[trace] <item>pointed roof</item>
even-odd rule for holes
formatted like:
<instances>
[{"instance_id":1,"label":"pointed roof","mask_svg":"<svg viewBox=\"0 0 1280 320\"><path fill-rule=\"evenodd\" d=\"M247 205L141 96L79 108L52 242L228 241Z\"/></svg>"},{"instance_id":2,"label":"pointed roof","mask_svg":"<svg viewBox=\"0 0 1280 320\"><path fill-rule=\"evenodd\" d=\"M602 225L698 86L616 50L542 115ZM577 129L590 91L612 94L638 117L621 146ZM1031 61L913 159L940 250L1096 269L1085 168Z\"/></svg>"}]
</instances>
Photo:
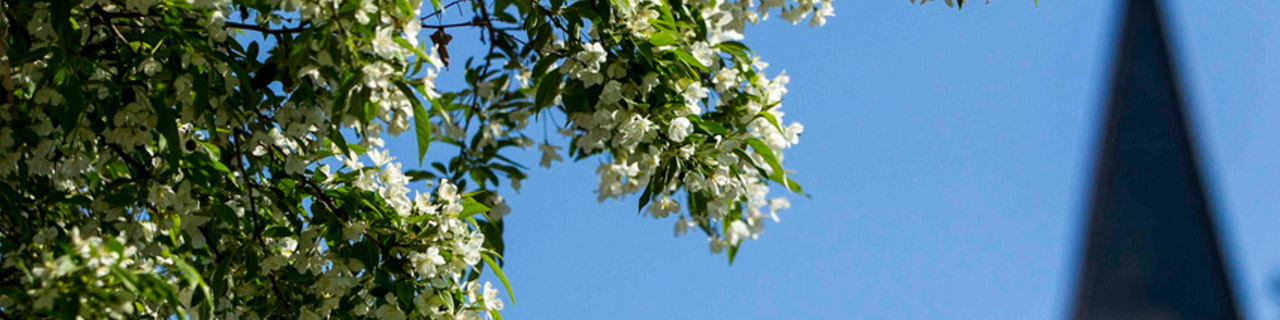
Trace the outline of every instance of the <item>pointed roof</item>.
<instances>
[{"instance_id":1,"label":"pointed roof","mask_svg":"<svg viewBox=\"0 0 1280 320\"><path fill-rule=\"evenodd\" d=\"M1073 319L1235 319L1239 318L1204 186L1180 93L1159 6L1156 0L1129 0L1126 4L1106 114L1106 122L1097 160L1081 270L1078 275Z\"/></svg>"}]
</instances>

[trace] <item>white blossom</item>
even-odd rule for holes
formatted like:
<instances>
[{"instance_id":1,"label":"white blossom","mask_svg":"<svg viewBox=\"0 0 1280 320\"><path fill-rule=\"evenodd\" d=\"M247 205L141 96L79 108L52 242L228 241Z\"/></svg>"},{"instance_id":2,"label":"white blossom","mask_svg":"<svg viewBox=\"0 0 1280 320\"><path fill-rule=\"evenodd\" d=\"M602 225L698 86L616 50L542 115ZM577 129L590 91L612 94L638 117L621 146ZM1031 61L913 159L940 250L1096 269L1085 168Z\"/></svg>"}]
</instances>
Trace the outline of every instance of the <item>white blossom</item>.
<instances>
[{"instance_id":1,"label":"white blossom","mask_svg":"<svg viewBox=\"0 0 1280 320\"><path fill-rule=\"evenodd\" d=\"M583 51L579 52L575 57L578 59L587 63L589 69L598 70L600 65L606 62L606 53L602 45L598 42L584 44Z\"/></svg>"},{"instance_id":2,"label":"white blossom","mask_svg":"<svg viewBox=\"0 0 1280 320\"><path fill-rule=\"evenodd\" d=\"M740 241L751 234L746 223L740 220L737 220L732 222L727 230L725 230L725 238L728 243L734 246L738 245Z\"/></svg>"},{"instance_id":3,"label":"white blossom","mask_svg":"<svg viewBox=\"0 0 1280 320\"><path fill-rule=\"evenodd\" d=\"M649 189L645 214L656 219L679 215L673 230L676 237L705 225L711 252L720 252L761 236L765 223L792 205L783 197L769 199L776 172L753 141L763 142L779 163L805 130L802 124L784 121L781 105L790 78L784 72L768 77L764 60L750 50L734 52L747 26L777 13L793 25L807 18L810 26L822 26L834 13L831 0L691 1L679 9L657 0L638 0L573 36L555 31L540 49L515 40L520 57L498 57L481 72L456 49L448 71L446 50L455 48L432 36L432 45L419 45L419 39L442 29L425 27L420 3L279 0L265 4L270 13L242 7L229 0L191 1L128 0L118 4L92 0L59 9L72 27L55 29L49 3L16 4L26 20L10 29L30 52L59 52L65 40L100 49L87 68L64 68L78 53L33 55L11 67L16 101L1 113L0 176L20 198L59 205L10 213L16 218L61 217L32 230L14 230L31 238L0 262L4 267L29 266L21 292L0 293L0 308L20 318L56 311L59 301L73 295L81 306L78 318L171 318L175 307L228 319L262 318L264 307L244 303L262 296L294 309L270 314L312 319L356 317L475 319L504 307L497 288L462 278L490 251L478 223L500 221L512 210L486 172L504 176L518 193L526 174L497 147L539 148L541 166L564 160L555 142L534 143L537 122L556 124L574 156L594 156L599 163L596 199L624 199ZM395 137L425 123L431 149L448 142L460 148L452 160L430 153L421 163L442 162L448 169L413 172L391 155ZM176 305L121 290L120 271L175 287ZM202 272L227 269L226 277L204 277L210 286L228 289L204 306L181 264ZM386 274L412 289L413 296L373 296L374 278ZM437 92L436 77L461 77L466 72L468 88ZM165 28L149 16L178 17L200 28ZM90 22L95 9L112 14L119 31ZM111 300L79 293L86 285L111 293ZM272 40L259 40L259 28L285 30ZM414 184L426 175L460 177ZM276 281L303 285L279 286L300 292L277 293ZM633 43L658 44L637 55ZM546 67L550 76L533 77L534 66ZM270 45L247 57L253 42ZM531 106L549 89L548 105ZM59 114L71 104L84 115ZM124 38L129 46L99 46ZM680 11L659 26L667 9ZM682 192L698 203L675 201ZM382 265L389 260L406 262L397 268ZM509 21L494 21L494 27L508 28Z\"/></svg>"},{"instance_id":4,"label":"white blossom","mask_svg":"<svg viewBox=\"0 0 1280 320\"><path fill-rule=\"evenodd\" d=\"M668 126L667 135L673 142L683 142L685 138L689 136L693 131L692 123L687 118L681 117L673 118Z\"/></svg>"},{"instance_id":5,"label":"white blossom","mask_svg":"<svg viewBox=\"0 0 1280 320\"><path fill-rule=\"evenodd\" d=\"M502 310L504 306L503 302L498 296L498 291L492 287L491 283L486 281L484 285L483 291L484 299L483 297L484 304L486 309L491 310Z\"/></svg>"}]
</instances>

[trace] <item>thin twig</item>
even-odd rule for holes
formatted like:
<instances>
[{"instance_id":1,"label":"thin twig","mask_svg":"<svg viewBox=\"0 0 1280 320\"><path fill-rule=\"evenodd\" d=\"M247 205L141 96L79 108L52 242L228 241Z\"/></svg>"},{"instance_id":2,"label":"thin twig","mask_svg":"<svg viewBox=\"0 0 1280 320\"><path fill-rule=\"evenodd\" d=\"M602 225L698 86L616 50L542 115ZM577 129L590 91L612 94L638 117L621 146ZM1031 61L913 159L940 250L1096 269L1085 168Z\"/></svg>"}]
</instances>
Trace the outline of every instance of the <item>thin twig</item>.
<instances>
[{"instance_id":1,"label":"thin twig","mask_svg":"<svg viewBox=\"0 0 1280 320\"><path fill-rule=\"evenodd\" d=\"M472 21L460 23L438 25L434 25L422 24L422 28L428 28L441 29L472 26L477 26L484 27L489 25L488 21L484 20L472 20Z\"/></svg>"},{"instance_id":2,"label":"thin twig","mask_svg":"<svg viewBox=\"0 0 1280 320\"><path fill-rule=\"evenodd\" d=\"M116 27L116 26L108 21L107 25L114 35L121 40L124 46L129 47L133 50L136 51L130 46L129 45L130 41L126 38L124 36Z\"/></svg>"},{"instance_id":3,"label":"thin twig","mask_svg":"<svg viewBox=\"0 0 1280 320\"><path fill-rule=\"evenodd\" d=\"M271 34L282 34L297 33L308 30L309 24L305 24L292 28L275 29L251 24L237 23L228 21L224 23L228 27L232 28L256 31Z\"/></svg>"},{"instance_id":4,"label":"thin twig","mask_svg":"<svg viewBox=\"0 0 1280 320\"><path fill-rule=\"evenodd\" d=\"M452 2L441 7L439 10L420 18L421 21L425 21L425 20L438 15L442 13L451 7L470 0L456 0Z\"/></svg>"}]
</instances>

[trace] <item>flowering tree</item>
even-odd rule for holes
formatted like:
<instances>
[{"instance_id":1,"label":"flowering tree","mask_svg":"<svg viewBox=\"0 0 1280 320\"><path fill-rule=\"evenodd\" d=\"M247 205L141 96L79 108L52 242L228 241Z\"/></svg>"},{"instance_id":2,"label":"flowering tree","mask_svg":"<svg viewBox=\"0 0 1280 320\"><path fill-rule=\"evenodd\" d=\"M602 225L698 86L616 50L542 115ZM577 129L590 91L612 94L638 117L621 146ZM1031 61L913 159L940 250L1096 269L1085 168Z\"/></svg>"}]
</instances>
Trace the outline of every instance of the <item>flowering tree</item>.
<instances>
[{"instance_id":1,"label":"flowering tree","mask_svg":"<svg viewBox=\"0 0 1280 320\"><path fill-rule=\"evenodd\" d=\"M726 251L730 262L744 239L756 239L766 222L790 205L786 198L767 199L771 185L803 193L782 167L783 151L797 142L803 126L783 121L780 109L788 77L783 73L766 76L766 64L742 42L746 27L777 15L787 22L820 26L833 15L831 0L579 0L575 1L391 0L17 0L0 2L0 80L0 213L0 319L55 316L91 318L462 318L499 317L511 289L503 273L503 217L510 211L497 191L503 182L518 190L526 169L503 154L537 146L545 168L565 157L600 160L597 200L637 195L639 208L654 219L674 217L677 236L695 228L707 236L712 253ZM419 170L408 170L387 152L382 137L411 131L417 139ZM477 29L488 53L465 59L450 59L451 29ZM557 126L568 144L538 143L524 131L532 116ZM436 76L454 72L466 81L464 89L448 92L435 89ZM425 159L429 146L457 150L451 158ZM477 282L484 271L495 273L501 285ZM412 183L431 192L410 194Z\"/></svg>"}]
</instances>

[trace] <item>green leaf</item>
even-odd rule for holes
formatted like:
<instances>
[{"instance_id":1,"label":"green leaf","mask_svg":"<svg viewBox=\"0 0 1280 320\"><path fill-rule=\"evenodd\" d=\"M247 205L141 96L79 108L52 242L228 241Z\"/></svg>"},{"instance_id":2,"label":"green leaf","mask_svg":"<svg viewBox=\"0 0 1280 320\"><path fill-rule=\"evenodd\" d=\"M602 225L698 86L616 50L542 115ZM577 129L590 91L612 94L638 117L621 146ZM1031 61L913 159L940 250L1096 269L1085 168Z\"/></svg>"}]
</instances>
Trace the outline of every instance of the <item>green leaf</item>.
<instances>
[{"instance_id":1,"label":"green leaf","mask_svg":"<svg viewBox=\"0 0 1280 320\"><path fill-rule=\"evenodd\" d=\"M704 131L712 134L716 134L724 136L728 136L730 132L718 123L710 121L704 121L699 117L695 115L689 115L685 117L690 119L694 124Z\"/></svg>"},{"instance_id":2,"label":"green leaf","mask_svg":"<svg viewBox=\"0 0 1280 320\"><path fill-rule=\"evenodd\" d=\"M445 109L448 103L452 101L451 99L445 99L443 96L438 98L429 100L432 104L432 110L439 114L445 123L453 123L452 119L450 115Z\"/></svg>"},{"instance_id":3,"label":"green leaf","mask_svg":"<svg viewBox=\"0 0 1280 320\"><path fill-rule=\"evenodd\" d=\"M419 48L411 44L405 39L402 37L397 36L393 36L394 41L402 47L411 51L416 55L416 59L420 60L425 59L428 55L423 51ZM432 0L437 1L439 0Z\"/></svg>"},{"instance_id":4,"label":"green leaf","mask_svg":"<svg viewBox=\"0 0 1280 320\"><path fill-rule=\"evenodd\" d=\"M364 264L366 268L376 268L379 266L378 261L380 256L380 252L374 243L375 239L367 237L362 240L351 247L352 254Z\"/></svg>"},{"instance_id":5,"label":"green leaf","mask_svg":"<svg viewBox=\"0 0 1280 320\"><path fill-rule=\"evenodd\" d=\"M784 172L779 162L771 149L761 141L755 138L746 139L746 141L753 150L763 158L770 167L773 172L770 177L773 180L785 186L790 190L790 187Z\"/></svg>"},{"instance_id":6,"label":"green leaf","mask_svg":"<svg viewBox=\"0 0 1280 320\"><path fill-rule=\"evenodd\" d=\"M666 52L671 52L680 60L691 66L696 68L703 72L707 72L707 66L704 65L693 56L689 53L683 50L669 50Z\"/></svg>"},{"instance_id":7,"label":"green leaf","mask_svg":"<svg viewBox=\"0 0 1280 320\"><path fill-rule=\"evenodd\" d=\"M757 115L765 119L777 129L779 133L783 133L783 129L775 116L771 113L767 111L760 111Z\"/></svg>"},{"instance_id":8,"label":"green leaf","mask_svg":"<svg viewBox=\"0 0 1280 320\"><path fill-rule=\"evenodd\" d=\"M138 290L135 284L136 280L136 276L134 276L128 271L118 266L111 266L110 270L113 275L115 275L116 279L120 280L122 285L131 292L137 292Z\"/></svg>"},{"instance_id":9,"label":"green leaf","mask_svg":"<svg viewBox=\"0 0 1280 320\"><path fill-rule=\"evenodd\" d=\"M395 85L401 89L413 106L413 116L419 154L419 165L420 167L427 151L432 140L430 116L411 88L407 84L397 81Z\"/></svg>"},{"instance_id":10,"label":"green leaf","mask_svg":"<svg viewBox=\"0 0 1280 320\"><path fill-rule=\"evenodd\" d=\"M361 155L366 154L368 150L365 148L357 144L347 144L347 148L352 152L353 152L357 155Z\"/></svg>"},{"instance_id":11,"label":"green leaf","mask_svg":"<svg viewBox=\"0 0 1280 320\"><path fill-rule=\"evenodd\" d=\"M560 84L563 76L555 70L551 70L540 79L535 96L535 109L540 109L549 106L553 101L560 89Z\"/></svg>"},{"instance_id":12,"label":"green leaf","mask_svg":"<svg viewBox=\"0 0 1280 320\"><path fill-rule=\"evenodd\" d=\"M179 140L176 120L177 116L176 112L172 108L166 107L155 108L157 116L156 128L166 140L166 146L165 159L172 168L177 168L179 164L178 160L182 153L181 148L181 140Z\"/></svg>"},{"instance_id":13,"label":"green leaf","mask_svg":"<svg viewBox=\"0 0 1280 320\"><path fill-rule=\"evenodd\" d=\"M81 87L80 81L76 78L72 78L67 83L58 90L64 97L67 102L62 105L64 108L57 116L62 128L65 133L69 133L76 128L75 124L82 116L86 108L84 93Z\"/></svg>"},{"instance_id":14,"label":"green leaf","mask_svg":"<svg viewBox=\"0 0 1280 320\"><path fill-rule=\"evenodd\" d=\"M534 66L531 70L530 77L541 79L542 76L546 74L547 70L560 59L548 56L540 59Z\"/></svg>"},{"instance_id":15,"label":"green leaf","mask_svg":"<svg viewBox=\"0 0 1280 320\"><path fill-rule=\"evenodd\" d=\"M349 145L340 130L334 129L329 129L329 139L343 152L343 156L350 156L351 152Z\"/></svg>"},{"instance_id":16,"label":"green leaf","mask_svg":"<svg viewBox=\"0 0 1280 320\"><path fill-rule=\"evenodd\" d=\"M483 253L482 257L488 266L493 270L495 274L500 280L503 284L508 294L511 301L512 305L516 304L514 297L514 293L511 287L507 278L501 268L494 261L489 255Z\"/></svg>"},{"instance_id":17,"label":"green leaf","mask_svg":"<svg viewBox=\"0 0 1280 320\"><path fill-rule=\"evenodd\" d=\"M716 45L716 47L736 58L735 63L749 63L750 60L747 54L752 51L746 45L736 41L727 41Z\"/></svg>"},{"instance_id":18,"label":"green leaf","mask_svg":"<svg viewBox=\"0 0 1280 320\"><path fill-rule=\"evenodd\" d=\"M625 0L609 0L615 10L619 12L623 13L623 15L630 16L632 13L632 9L629 1Z\"/></svg>"},{"instance_id":19,"label":"green leaf","mask_svg":"<svg viewBox=\"0 0 1280 320\"><path fill-rule=\"evenodd\" d=\"M669 31L663 31L652 34L649 39L649 43L656 47L671 45L678 43L678 39L677 35L673 32Z\"/></svg>"},{"instance_id":20,"label":"green leaf","mask_svg":"<svg viewBox=\"0 0 1280 320\"><path fill-rule=\"evenodd\" d=\"M751 52L751 49L743 43L736 41L725 41L715 45L719 48L724 50L728 50L746 52Z\"/></svg>"},{"instance_id":21,"label":"green leaf","mask_svg":"<svg viewBox=\"0 0 1280 320\"><path fill-rule=\"evenodd\" d=\"M492 253L496 254L498 259L502 259L502 255L505 251L505 242L503 238L504 222L500 220L498 221L484 221L478 224L479 229L485 237L486 248L490 249Z\"/></svg>"},{"instance_id":22,"label":"green leaf","mask_svg":"<svg viewBox=\"0 0 1280 320\"><path fill-rule=\"evenodd\" d=\"M69 320L80 319L78 315L82 306L79 299L75 297L63 297L57 300L57 308L61 319ZM180 312L179 316L183 316Z\"/></svg>"},{"instance_id":23,"label":"green leaf","mask_svg":"<svg viewBox=\"0 0 1280 320\"><path fill-rule=\"evenodd\" d=\"M730 246L727 250L729 262L730 265L732 265L736 257L736 252L737 254L739 246Z\"/></svg>"},{"instance_id":24,"label":"green leaf","mask_svg":"<svg viewBox=\"0 0 1280 320\"><path fill-rule=\"evenodd\" d=\"M215 306L209 286L204 281L198 271L184 261L179 258L172 260L179 269L187 282L191 284L191 288L200 290L204 297L204 303L206 312L205 317L212 317L212 312ZM193 306L198 306L198 304L193 304Z\"/></svg>"},{"instance_id":25,"label":"green leaf","mask_svg":"<svg viewBox=\"0 0 1280 320\"><path fill-rule=\"evenodd\" d=\"M463 207L462 212L458 215L461 217L469 217L475 214L481 213L488 212L490 208L478 202L473 198L465 198L462 203Z\"/></svg>"},{"instance_id":26,"label":"green leaf","mask_svg":"<svg viewBox=\"0 0 1280 320\"><path fill-rule=\"evenodd\" d=\"M268 237L279 237L290 236L294 234L292 230L286 227L282 226L274 226L265 230L262 235Z\"/></svg>"},{"instance_id":27,"label":"green leaf","mask_svg":"<svg viewBox=\"0 0 1280 320\"><path fill-rule=\"evenodd\" d=\"M437 180L438 176L430 172L422 170L405 170L404 175L410 178L410 181L433 180Z\"/></svg>"},{"instance_id":28,"label":"green leaf","mask_svg":"<svg viewBox=\"0 0 1280 320\"><path fill-rule=\"evenodd\" d=\"M788 177L785 181L786 181L786 185L791 191L804 196L809 197L811 195L806 194L798 183Z\"/></svg>"},{"instance_id":29,"label":"green leaf","mask_svg":"<svg viewBox=\"0 0 1280 320\"><path fill-rule=\"evenodd\" d=\"M655 183L652 182L646 186L640 197L638 206L637 211L638 212L642 211L645 206L651 201L652 195L652 188Z\"/></svg>"}]
</instances>

